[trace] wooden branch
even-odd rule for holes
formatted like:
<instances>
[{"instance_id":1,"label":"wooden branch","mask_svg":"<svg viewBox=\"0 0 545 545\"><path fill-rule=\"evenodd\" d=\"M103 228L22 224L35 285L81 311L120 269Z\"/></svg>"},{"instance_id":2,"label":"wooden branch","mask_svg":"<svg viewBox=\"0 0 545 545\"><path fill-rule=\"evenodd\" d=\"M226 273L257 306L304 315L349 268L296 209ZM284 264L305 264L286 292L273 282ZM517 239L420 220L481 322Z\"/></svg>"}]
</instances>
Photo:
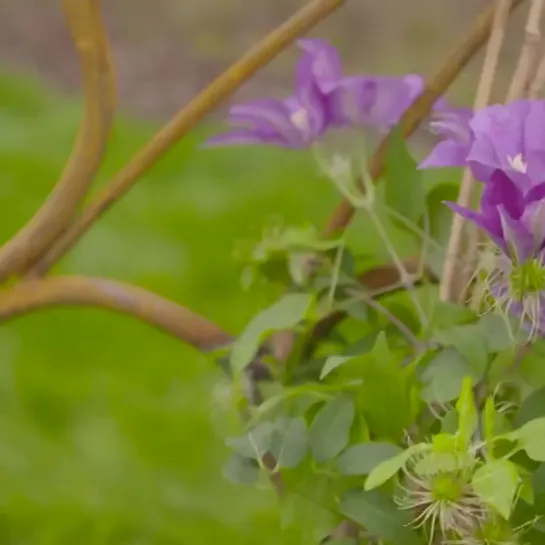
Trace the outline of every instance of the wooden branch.
<instances>
[{"instance_id":1,"label":"wooden branch","mask_svg":"<svg viewBox=\"0 0 545 545\"><path fill-rule=\"evenodd\" d=\"M204 353L231 343L232 337L218 326L201 316L171 301L142 288L108 279L73 276L71 277L54 277L20 282L11 287L0 290L0 322L17 316L51 307L85 306L102 308L132 316L174 336Z\"/></svg>"},{"instance_id":2,"label":"wooden branch","mask_svg":"<svg viewBox=\"0 0 545 545\"><path fill-rule=\"evenodd\" d=\"M53 241L71 221L78 206L86 194L102 159L113 116L114 106L114 84L107 41L100 18L98 0L63 0L62 4L78 55L81 66L84 92L84 109L82 122L71 155L59 180L47 199L27 224L9 241L0 250L0 282L4 281L12 275L23 272Z\"/></svg>"},{"instance_id":3,"label":"wooden branch","mask_svg":"<svg viewBox=\"0 0 545 545\"><path fill-rule=\"evenodd\" d=\"M422 93L408 109L402 117L400 123L404 136L408 136L414 132L429 113L433 104L448 88L469 62L487 41L492 29L494 14L494 5L486 8L476 20L463 40L441 66L437 73L428 80ZM350 222L355 212L349 201L343 200L337 207L327 221L324 230L324 235L329 236L344 230ZM385 154L387 148L389 136L386 136L379 145L369 162L368 169L372 178L376 180L383 174ZM511 11L512 11L526 0L512 0Z\"/></svg>"},{"instance_id":4,"label":"wooden branch","mask_svg":"<svg viewBox=\"0 0 545 545\"><path fill-rule=\"evenodd\" d=\"M525 29L524 40L513 77L506 98L506 103L523 98L529 86L532 68L536 65L536 61L538 54L539 45L541 40L541 23L543 12L545 8L545 0L531 0Z\"/></svg>"},{"instance_id":5,"label":"wooden branch","mask_svg":"<svg viewBox=\"0 0 545 545\"><path fill-rule=\"evenodd\" d=\"M314 0L304 7L283 24L274 30L191 101L146 145L131 160L96 197L63 235L59 237L51 249L35 266L33 272L38 275L43 275L65 254L94 223L103 214L129 190L141 175L151 168L160 158L210 111L274 58L297 38L305 33L343 4L347 0Z\"/></svg>"}]
</instances>

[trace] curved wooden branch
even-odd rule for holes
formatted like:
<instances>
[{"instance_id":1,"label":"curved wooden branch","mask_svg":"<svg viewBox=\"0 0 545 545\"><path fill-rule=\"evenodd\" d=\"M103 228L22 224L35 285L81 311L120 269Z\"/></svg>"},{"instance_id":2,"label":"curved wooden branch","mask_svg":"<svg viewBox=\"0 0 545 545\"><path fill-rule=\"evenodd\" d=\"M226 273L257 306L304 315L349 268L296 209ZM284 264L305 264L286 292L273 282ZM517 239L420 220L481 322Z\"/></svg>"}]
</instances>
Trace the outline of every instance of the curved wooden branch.
<instances>
[{"instance_id":1,"label":"curved wooden branch","mask_svg":"<svg viewBox=\"0 0 545 545\"><path fill-rule=\"evenodd\" d=\"M103 308L120 313L130 315L174 336L203 352L207 352L228 344L232 340L231 336L218 326L201 316L171 301L142 288L108 279L72 276L74 277L54 277L20 282L11 287L0 290L0 321L49 307L85 306Z\"/></svg>"},{"instance_id":2,"label":"curved wooden branch","mask_svg":"<svg viewBox=\"0 0 545 545\"><path fill-rule=\"evenodd\" d=\"M495 9L492 2L478 17L463 40L447 58L436 74L427 81L423 92L407 110L400 120L400 124L404 136L408 136L414 132L429 113L433 104L449 87L469 62L487 41L492 30ZM350 222L355 212L349 201L343 200L335 209L324 226L324 235L329 236L344 230ZM371 178L376 180L382 175L384 168L385 153L388 145L388 134L380 143L369 162L368 168ZM526 0L512 0L509 13L511 13Z\"/></svg>"},{"instance_id":3,"label":"curved wooden branch","mask_svg":"<svg viewBox=\"0 0 545 545\"><path fill-rule=\"evenodd\" d=\"M71 220L80 202L86 193L100 164L109 132L114 110L114 86L106 37L102 27L98 5L98 0L63 0L62 4L79 58L82 71L85 100L83 118L71 155L59 180L47 199L27 224L9 241L0 250L0 281L6 280L9 276L23 272L53 241L62 231Z\"/></svg>"},{"instance_id":4,"label":"curved wooden branch","mask_svg":"<svg viewBox=\"0 0 545 545\"><path fill-rule=\"evenodd\" d=\"M143 173L151 167L183 136L220 102L226 98L259 70L278 55L282 50L343 4L347 0L314 0L273 31L239 60L232 65L203 91L191 101L161 130L133 158L95 198L64 234L60 236L49 252L36 265L32 271L37 275L43 275L68 251L91 226L94 222L125 194Z\"/></svg>"}]
</instances>

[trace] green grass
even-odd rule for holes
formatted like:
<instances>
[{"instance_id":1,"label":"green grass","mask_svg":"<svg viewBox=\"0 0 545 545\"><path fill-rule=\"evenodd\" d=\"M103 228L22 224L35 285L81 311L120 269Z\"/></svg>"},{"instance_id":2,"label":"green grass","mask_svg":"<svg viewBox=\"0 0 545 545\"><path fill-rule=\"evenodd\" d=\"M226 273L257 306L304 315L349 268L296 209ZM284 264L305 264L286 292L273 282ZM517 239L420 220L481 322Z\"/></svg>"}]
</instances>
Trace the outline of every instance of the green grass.
<instances>
[{"instance_id":1,"label":"green grass","mask_svg":"<svg viewBox=\"0 0 545 545\"><path fill-rule=\"evenodd\" d=\"M228 484L221 478L221 466L226 456L222 438L236 426L233 416L222 405L220 393L228 387L224 376L199 354L171 338L132 319L91 309L58 309L31 314L0 326L0 542L8 544L128 544L173 544L315 542L309 535L282 531L274 496L271 491L246 489ZM317 179L315 167L306 155L263 149L200 150L198 146L206 131L199 130L188 136L133 188L127 197L98 223L60 265L60 272L101 275L137 283L199 311L235 333L270 298L265 291L243 292L239 285L240 267L231 257L235 241L256 235L270 216L279 213L290 222L321 221L337 197L326 181ZM38 207L59 174L70 149L80 115L80 103L52 95L34 83L5 76L0 77L0 241L8 239ZM154 127L123 118L117 122L98 185L108 179L153 132Z\"/></svg>"}]
</instances>

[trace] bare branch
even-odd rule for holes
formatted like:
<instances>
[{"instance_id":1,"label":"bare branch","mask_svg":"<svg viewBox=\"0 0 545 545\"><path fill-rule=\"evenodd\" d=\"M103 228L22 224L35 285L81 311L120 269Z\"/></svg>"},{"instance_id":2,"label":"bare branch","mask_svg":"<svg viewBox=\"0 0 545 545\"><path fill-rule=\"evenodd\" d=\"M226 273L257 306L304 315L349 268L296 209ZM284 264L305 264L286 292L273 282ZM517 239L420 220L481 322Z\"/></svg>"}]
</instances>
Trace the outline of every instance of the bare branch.
<instances>
[{"instance_id":1,"label":"bare branch","mask_svg":"<svg viewBox=\"0 0 545 545\"><path fill-rule=\"evenodd\" d=\"M545 50L539 62L534 76L529 86L528 98L533 99L537 99L545 85Z\"/></svg>"},{"instance_id":2,"label":"bare branch","mask_svg":"<svg viewBox=\"0 0 545 545\"><path fill-rule=\"evenodd\" d=\"M228 344L232 340L231 336L218 326L201 316L167 299L141 288L108 279L73 276L71 277L54 277L20 282L11 287L0 290L0 322L17 316L51 307L85 306L102 308L132 316L172 335L201 351L208 352Z\"/></svg>"},{"instance_id":3,"label":"bare branch","mask_svg":"<svg viewBox=\"0 0 545 545\"><path fill-rule=\"evenodd\" d=\"M486 42L491 32L494 15L494 6L489 6L476 20L463 40L441 66L438 72L428 80L422 93L405 113L400 122L403 134L408 136L417 129L420 124L427 115L436 99L444 93L474 56ZM324 228L324 233L328 236L345 229L353 218L354 210L349 201L344 200L337 207L329 218ZM369 162L368 169L371 177L376 180L383 173L385 152L387 148L388 135L380 144ZM512 11L526 0L512 0L511 11Z\"/></svg>"},{"instance_id":4,"label":"bare branch","mask_svg":"<svg viewBox=\"0 0 545 545\"><path fill-rule=\"evenodd\" d=\"M536 61L537 52L541 37L540 29L542 16L545 5L545 0L531 0L530 7L526 24L524 40L518 61L506 99L506 103L523 98L526 90L528 87L531 71Z\"/></svg>"},{"instance_id":5,"label":"bare branch","mask_svg":"<svg viewBox=\"0 0 545 545\"><path fill-rule=\"evenodd\" d=\"M517 1L512 0L496 0L489 8L493 10L492 27L488 43L482 72L476 93L474 105L475 110L481 109L488 104L498 64L499 57L505 34L505 28L510 13ZM465 222L462 216L455 214L453 220L450 238L447 247L446 255L440 287L440 298L444 301L457 302L460 296L460 291L465 290L465 286L456 281L459 279L458 270L460 262L459 255L463 240ZM465 168L457 201L460 206L466 207L470 206L473 194L473 179L470 170ZM473 249L468 247L468 254L465 256L467 260Z\"/></svg>"},{"instance_id":6,"label":"bare branch","mask_svg":"<svg viewBox=\"0 0 545 545\"><path fill-rule=\"evenodd\" d=\"M226 98L259 70L273 59L286 47L343 4L347 0L314 0L273 31L229 68L188 104L146 145L133 158L96 197L63 235L56 242L53 247L33 269L36 274L44 274L69 250L100 216L104 213L128 191L141 175L154 165L166 152L219 103Z\"/></svg>"},{"instance_id":7,"label":"bare branch","mask_svg":"<svg viewBox=\"0 0 545 545\"><path fill-rule=\"evenodd\" d=\"M63 0L62 4L78 55L81 66L84 92L84 112L79 132L71 155L59 180L47 199L29 222L9 241L0 250L0 282L6 280L9 276L23 272L53 241L65 228L72 218L80 202L87 192L101 161L110 129L114 107L114 84L107 41L100 18L98 0Z\"/></svg>"}]
</instances>

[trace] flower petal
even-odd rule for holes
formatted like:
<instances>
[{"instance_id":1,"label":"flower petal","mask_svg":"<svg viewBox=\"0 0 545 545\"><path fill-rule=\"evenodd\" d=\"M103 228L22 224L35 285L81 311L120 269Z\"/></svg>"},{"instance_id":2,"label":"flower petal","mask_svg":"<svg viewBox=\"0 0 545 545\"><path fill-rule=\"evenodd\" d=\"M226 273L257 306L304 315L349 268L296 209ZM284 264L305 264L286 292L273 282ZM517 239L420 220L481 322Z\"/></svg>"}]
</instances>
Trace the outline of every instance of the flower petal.
<instances>
[{"instance_id":1,"label":"flower petal","mask_svg":"<svg viewBox=\"0 0 545 545\"><path fill-rule=\"evenodd\" d=\"M534 254L539 253L545 246L545 200L536 200L527 204L523 215L521 221L528 231L532 234L533 240L533 246Z\"/></svg>"},{"instance_id":2,"label":"flower petal","mask_svg":"<svg viewBox=\"0 0 545 545\"><path fill-rule=\"evenodd\" d=\"M204 147L209 147L229 145L274 145L282 147L291 147L286 140L277 135L261 134L258 132L247 129L241 129L239 130L235 130L209 138L201 145Z\"/></svg>"},{"instance_id":3,"label":"flower petal","mask_svg":"<svg viewBox=\"0 0 545 545\"><path fill-rule=\"evenodd\" d=\"M494 171L486 185L481 198L481 206L483 210L493 207L503 206L508 214L517 221L523 214L525 202L523 193L520 189L504 171L498 169Z\"/></svg>"},{"instance_id":4,"label":"flower petal","mask_svg":"<svg viewBox=\"0 0 545 545\"><path fill-rule=\"evenodd\" d=\"M336 48L323 40L317 39L299 39L297 44L304 52L310 56L311 67L311 71L318 87L322 93L329 93L335 88L342 75L342 68L340 59Z\"/></svg>"},{"instance_id":5,"label":"flower petal","mask_svg":"<svg viewBox=\"0 0 545 545\"><path fill-rule=\"evenodd\" d=\"M436 145L426 159L421 162L418 167L420 169L431 168L454 167L462 167L466 165L466 159L470 149L470 145L466 143L453 140L444 140Z\"/></svg>"},{"instance_id":6,"label":"flower petal","mask_svg":"<svg viewBox=\"0 0 545 545\"><path fill-rule=\"evenodd\" d=\"M369 114L376 96L376 84L373 78L369 78L361 76L343 78L329 96L330 102L330 113L332 123L337 126L362 126L370 124Z\"/></svg>"},{"instance_id":7,"label":"flower petal","mask_svg":"<svg viewBox=\"0 0 545 545\"><path fill-rule=\"evenodd\" d=\"M533 235L523 222L514 218L508 213L502 205L499 209L503 233L503 237L506 241L509 252L519 265L533 256L537 250L535 240Z\"/></svg>"},{"instance_id":8,"label":"flower petal","mask_svg":"<svg viewBox=\"0 0 545 545\"><path fill-rule=\"evenodd\" d=\"M503 236L502 227L498 216L487 216L481 213L461 206L453 202L445 201L442 203L447 206L454 212L460 215L469 221L473 223L479 228L486 232L487 234L500 249L506 252L507 248Z\"/></svg>"},{"instance_id":9,"label":"flower petal","mask_svg":"<svg viewBox=\"0 0 545 545\"><path fill-rule=\"evenodd\" d=\"M433 120L429 123L430 132L452 140L456 140L460 142L471 143L473 139L473 134L471 130L469 122L473 116L473 110L469 108L450 107L442 100L435 109L433 116Z\"/></svg>"},{"instance_id":10,"label":"flower petal","mask_svg":"<svg viewBox=\"0 0 545 545\"><path fill-rule=\"evenodd\" d=\"M328 116L328 99L320 90L313 71L314 63L314 59L312 55L304 53L297 63L295 71L295 85L294 94L306 116L308 123L308 132L315 136L320 135L326 128L329 121Z\"/></svg>"},{"instance_id":11,"label":"flower petal","mask_svg":"<svg viewBox=\"0 0 545 545\"><path fill-rule=\"evenodd\" d=\"M402 115L415 99L422 92L424 84L422 76L414 74L409 74L402 77L377 76L373 78L377 87L375 100L369 113L369 123L376 127L386 129L391 127L397 124Z\"/></svg>"},{"instance_id":12,"label":"flower petal","mask_svg":"<svg viewBox=\"0 0 545 545\"><path fill-rule=\"evenodd\" d=\"M271 99L260 99L232 106L229 111L229 122L232 124L247 124L251 130L284 136L287 139L293 138L296 131L291 122L289 113L282 102Z\"/></svg>"},{"instance_id":13,"label":"flower petal","mask_svg":"<svg viewBox=\"0 0 545 545\"><path fill-rule=\"evenodd\" d=\"M530 203L536 201L540 201L545 199L545 182L536 185L532 187L528 192L525 197L525 203Z\"/></svg>"}]
</instances>

